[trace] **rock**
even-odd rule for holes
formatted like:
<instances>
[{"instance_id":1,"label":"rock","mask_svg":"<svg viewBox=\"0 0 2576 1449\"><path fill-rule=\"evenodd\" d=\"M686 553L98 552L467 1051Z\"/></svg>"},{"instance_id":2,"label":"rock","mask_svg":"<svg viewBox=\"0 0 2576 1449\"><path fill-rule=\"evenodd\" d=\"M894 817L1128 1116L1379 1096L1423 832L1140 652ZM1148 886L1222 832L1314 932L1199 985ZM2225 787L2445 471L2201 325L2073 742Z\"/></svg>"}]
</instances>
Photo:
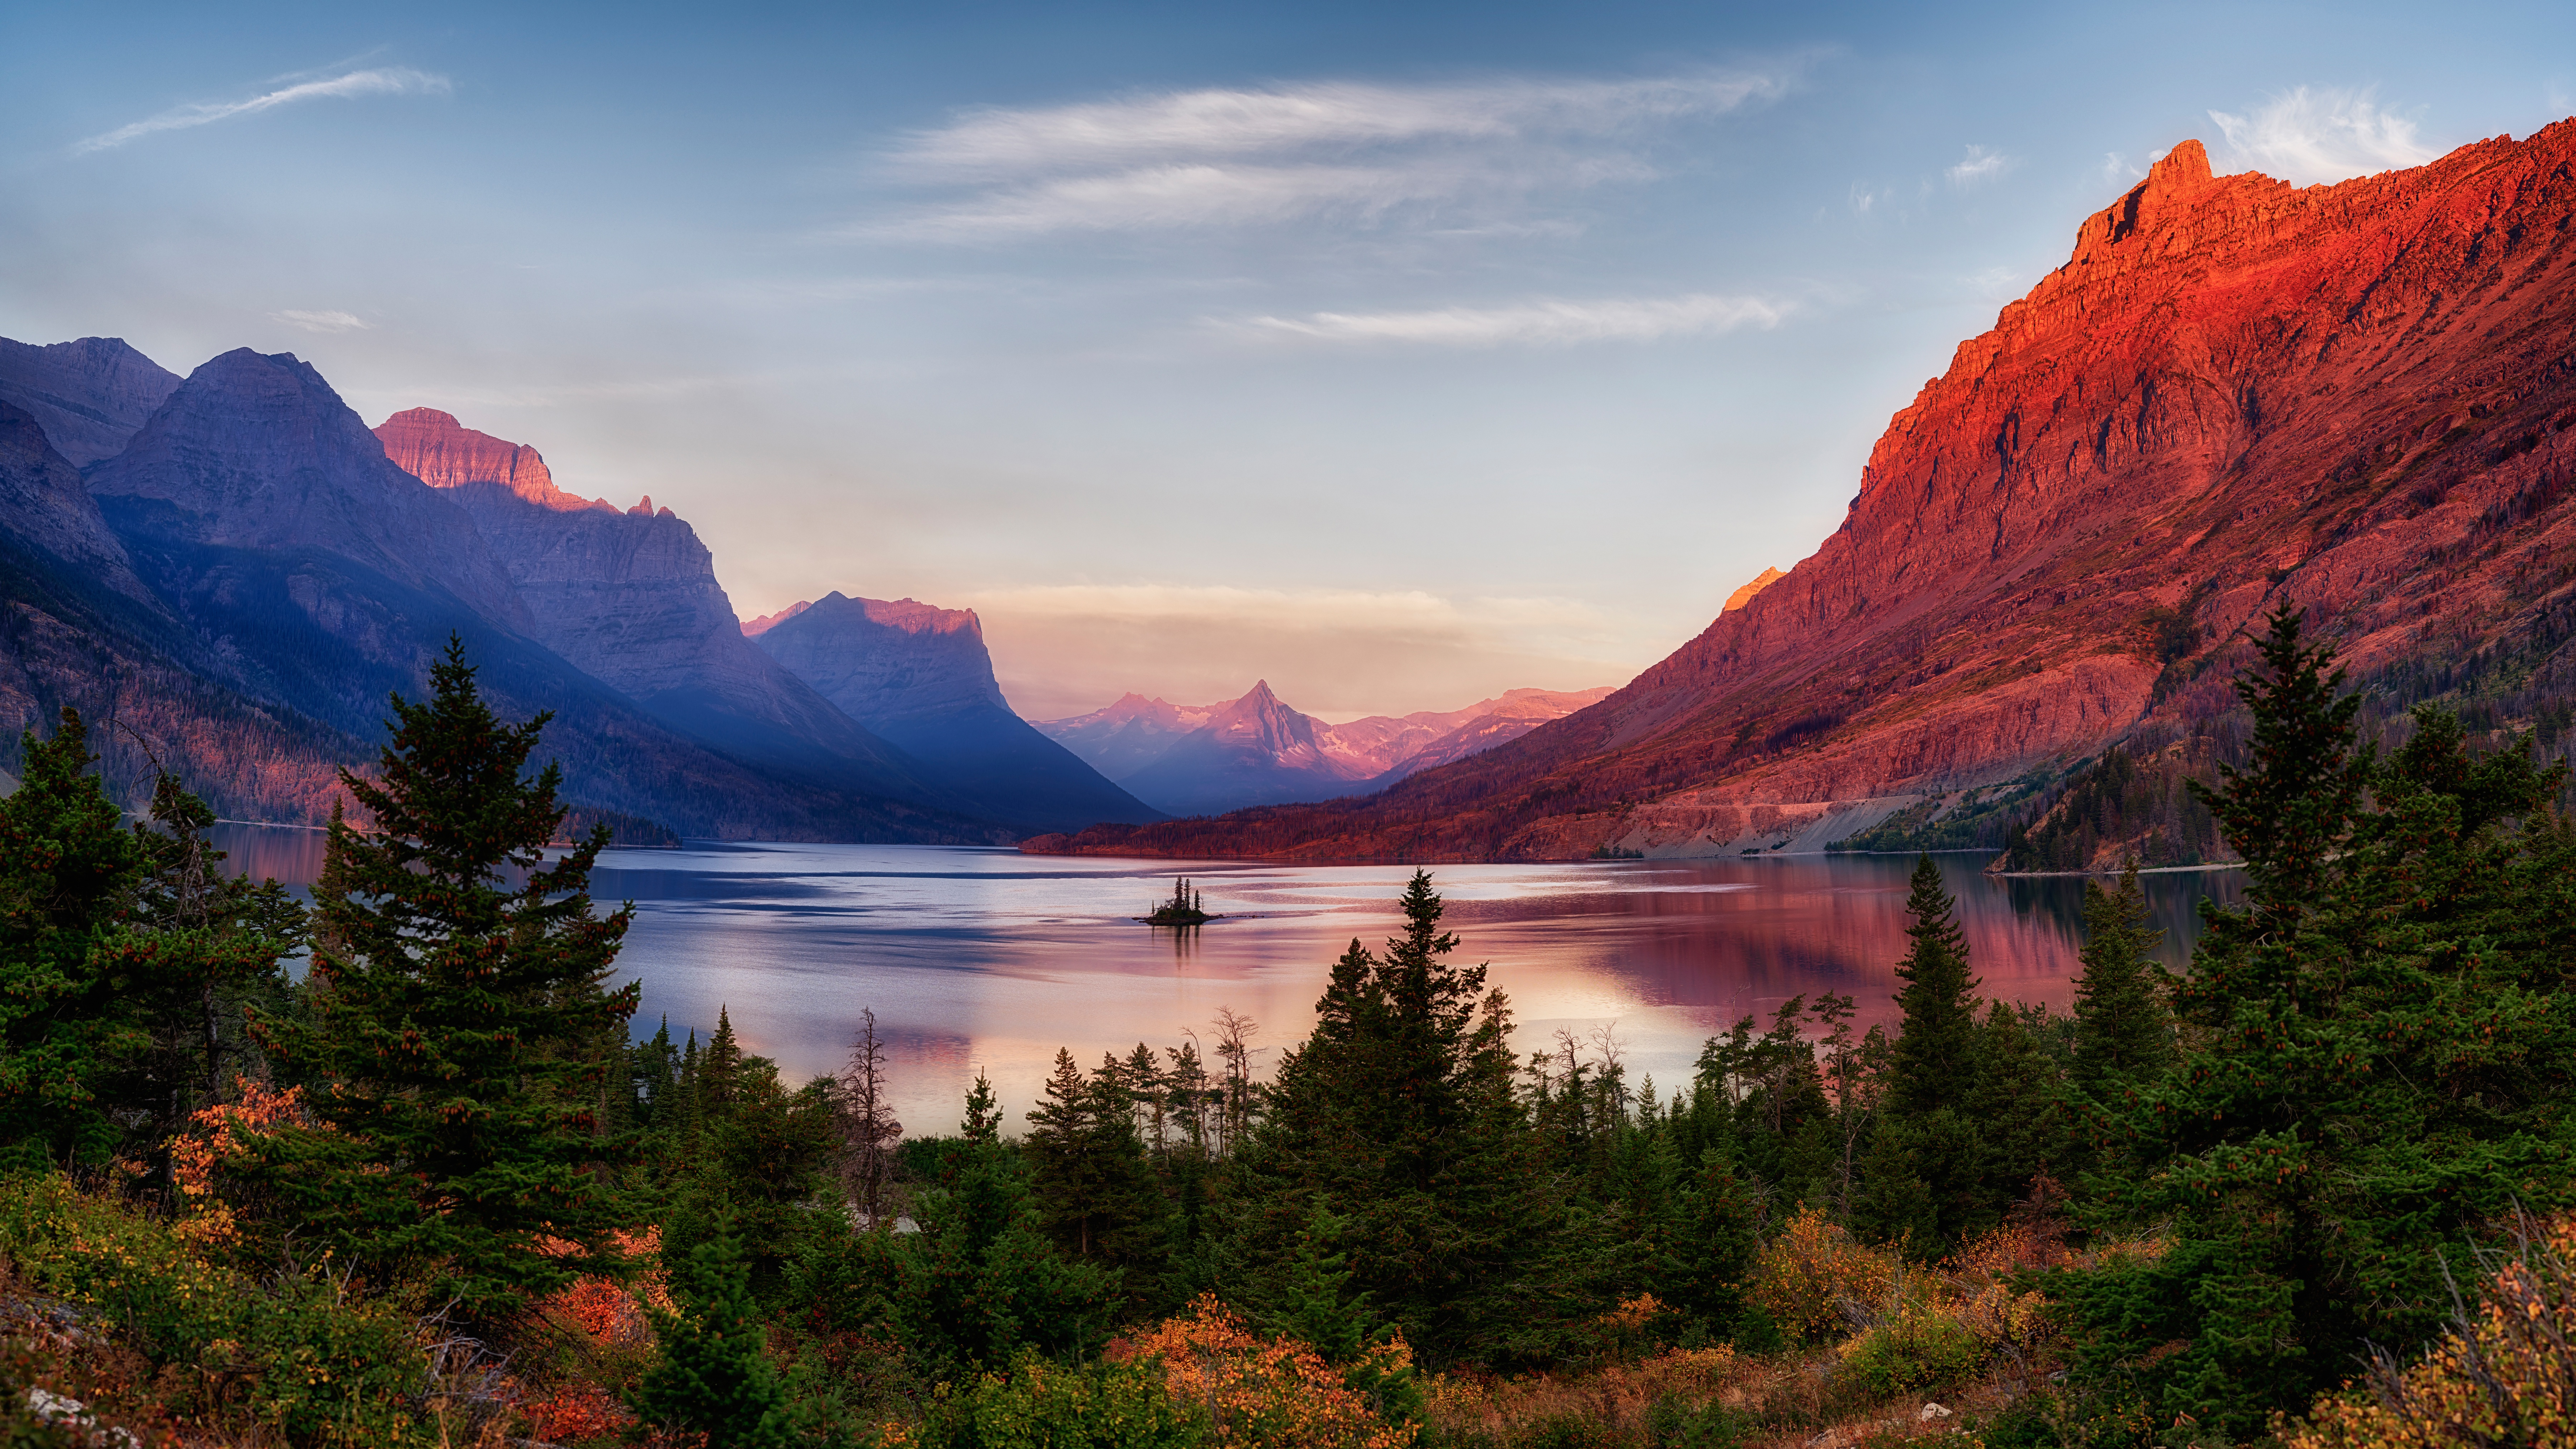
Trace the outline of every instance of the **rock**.
<instances>
[{"instance_id":1,"label":"rock","mask_svg":"<svg viewBox=\"0 0 2576 1449\"><path fill-rule=\"evenodd\" d=\"M907 598L893 601L855 599L836 592L766 618L751 643L858 722L920 761L931 780L974 809L1024 829L1063 831L1105 821L1141 823L1160 813L1022 720L1010 708L996 680L978 616L972 610L946 610Z\"/></svg>"},{"instance_id":2,"label":"rock","mask_svg":"<svg viewBox=\"0 0 2576 1449\"><path fill-rule=\"evenodd\" d=\"M2227 684L2270 607L2297 606L2338 643L2355 675L2400 683L2511 663L2533 708L2576 702L2576 371L2560 365L2576 348L2576 120L2528 137L2477 142L2423 167L2302 189L2253 173L2213 178L2198 144L2179 145L2142 181L2078 227L2070 259L1966 343L1880 436L1842 525L1811 555L1608 699L1457 766L1398 785L1364 807L1094 834L1068 849L1223 856L1325 849L1345 858L1504 859L1580 857L1617 829L1666 853L1716 853L1753 810L1806 811L1996 783L2083 759L2144 726L2189 732L2236 707Z\"/></svg>"},{"instance_id":3,"label":"rock","mask_svg":"<svg viewBox=\"0 0 2576 1449\"><path fill-rule=\"evenodd\" d=\"M396 413L373 430L397 465L434 487L451 488L477 483L496 485L524 501L552 511L596 510L613 514L619 511L606 501L581 498L557 489L540 453L531 446L514 443L463 427L453 415L436 409L416 408Z\"/></svg>"},{"instance_id":4,"label":"rock","mask_svg":"<svg viewBox=\"0 0 2576 1449\"><path fill-rule=\"evenodd\" d=\"M78 468L116 455L179 385L180 379L120 339L92 337L39 346L0 338L0 399L32 414L57 451Z\"/></svg>"},{"instance_id":5,"label":"rock","mask_svg":"<svg viewBox=\"0 0 2576 1449\"><path fill-rule=\"evenodd\" d=\"M860 766L865 786L901 795L925 791L908 763L746 639L714 571L712 555L685 520L648 504L627 511L559 490L538 450L465 428L447 412L418 407L396 414L375 430L387 456L462 508L503 567L527 614L525 632L586 673L625 693L667 721L724 747L768 763L828 770L836 759Z\"/></svg>"},{"instance_id":6,"label":"rock","mask_svg":"<svg viewBox=\"0 0 2576 1449\"><path fill-rule=\"evenodd\" d=\"M1938 1422L1952 1417L1954 1412L1937 1402L1926 1402L1916 1416L1917 1422L1926 1424Z\"/></svg>"},{"instance_id":7,"label":"rock","mask_svg":"<svg viewBox=\"0 0 2576 1449\"><path fill-rule=\"evenodd\" d=\"M1740 586L1727 597L1721 608L1721 614L1738 610L1771 585L1784 576L1777 568L1766 568L1759 576Z\"/></svg>"},{"instance_id":8,"label":"rock","mask_svg":"<svg viewBox=\"0 0 2576 1449\"><path fill-rule=\"evenodd\" d=\"M49 443L49 435L29 412L0 400L0 533L10 534L118 592L158 610L160 606L133 571L123 544L114 537L74 466Z\"/></svg>"},{"instance_id":9,"label":"rock","mask_svg":"<svg viewBox=\"0 0 2576 1449\"><path fill-rule=\"evenodd\" d=\"M143 425L123 451L89 470L88 489L108 510L144 533L226 548L317 550L355 562L402 583L447 591L489 621L518 629L532 622L505 572L465 511L391 462L377 439L310 365L289 354L264 355L242 348L202 364Z\"/></svg>"}]
</instances>

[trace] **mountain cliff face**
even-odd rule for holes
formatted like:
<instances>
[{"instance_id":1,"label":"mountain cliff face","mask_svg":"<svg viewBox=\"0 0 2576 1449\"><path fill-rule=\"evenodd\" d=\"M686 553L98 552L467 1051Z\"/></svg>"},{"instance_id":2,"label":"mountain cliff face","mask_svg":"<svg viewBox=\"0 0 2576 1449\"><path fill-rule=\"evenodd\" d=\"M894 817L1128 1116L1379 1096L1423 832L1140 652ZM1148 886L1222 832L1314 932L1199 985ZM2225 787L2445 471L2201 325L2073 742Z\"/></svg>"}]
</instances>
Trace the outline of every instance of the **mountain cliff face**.
<instances>
[{"instance_id":1,"label":"mountain cliff face","mask_svg":"<svg viewBox=\"0 0 2576 1449\"><path fill-rule=\"evenodd\" d=\"M851 598L837 592L768 617L750 642L856 721L921 762L930 777L978 811L999 819L1059 830L1105 821L1133 823L1155 819L1159 814L1011 712L994 676L978 617L970 610L945 610L909 599L890 601Z\"/></svg>"},{"instance_id":2,"label":"mountain cliff face","mask_svg":"<svg viewBox=\"0 0 2576 1449\"><path fill-rule=\"evenodd\" d=\"M293 358L243 352L212 360L171 393L118 454L89 468L88 488L37 427L0 425L0 767L15 756L17 728L49 724L60 705L75 705L101 727L92 739L111 789L129 803L148 791L156 758L231 817L312 823L328 817L338 766L372 762L388 690L419 695L430 658L461 635L487 694L507 716L553 711L544 753L564 768L565 799L591 817L634 816L693 835L739 838L993 842L1010 833L903 794L862 788L837 756L834 771L790 772L739 758L669 724L528 637L527 609L471 518L449 497L403 472L314 372ZM120 405L113 372L61 374L68 417L113 417ZM113 578L109 544L121 549L142 595Z\"/></svg>"},{"instance_id":3,"label":"mountain cliff face","mask_svg":"<svg viewBox=\"0 0 2576 1449\"><path fill-rule=\"evenodd\" d=\"M118 338L89 338L38 346L0 338L0 399L31 414L60 454L78 468L115 455L180 384L180 379Z\"/></svg>"},{"instance_id":4,"label":"mountain cliff face","mask_svg":"<svg viewBox=\"0 0 2576 1449\"><path fill-rule=\"evenodd\" d=\"M0 532L15 534L27 544L139 602L154 604L153 597L133 572L123 545L115 538L72 464L50 444L48 435L32 414L0 401Z\"/></svg>"},{"instance_id":5,"label":"mountain cliff face","mask_svg":"<svg viewBox=\"0 0 2576 1449\"><path fill-rule=\"evenodd\" d=\"M466 512L390 462L381 444L312 367L289 354L264 355L240 348L204 363L153 413L120 453L88 469L89 491L111 512L149 533L201 545L272 550L313 549L355 562L404 584L448 592L487 620L520 629L533 621Z\"/></svg>"},{"instance_id":6,"label":"mountain cliff face","mask_svg":"<svg viewBox=\"0 0 2576 1449\"><path fill-rule=\"evenodd\" d=\"M1419 776L1370 801L1032 843L1030 848L1364 858L1566 858L1608 843L1674 855L1823 842L1956 792L2066 768L2117 741L2207 735L2234 707L2227 685L2266 609L2289 604L2340 645L2380 709L2438 697L2500 722L2558 716L2576 685L2576 227L2576 121L2524 139L2479 142L2424 167L2303 190L2253 173L2215 178L2198 143L2178 145L2143 182L2080 226L2072 257L1954 356L1878 440L1843 525L1812 555L1615 695L1487 754Z\"/></svg>"},{"instance_id":7,"label":"mountain cliff face","mask_svg":"<svg viewBox=\"0 0 2576 1449\"><path fill-rule=\"evenodd\" d=\"M707 549L684 519L645 504L626 511L558 489L538 450L462 427L452 414L418 407L396 414L374 431L389 459L464 509L503 568L527 612L526 632L581 670L634 698L659 717L749 758L831 774L842 761L861 771L857 785L925 798L938 796L905 760L745 639Z\"/></svg>"}]
</instances>

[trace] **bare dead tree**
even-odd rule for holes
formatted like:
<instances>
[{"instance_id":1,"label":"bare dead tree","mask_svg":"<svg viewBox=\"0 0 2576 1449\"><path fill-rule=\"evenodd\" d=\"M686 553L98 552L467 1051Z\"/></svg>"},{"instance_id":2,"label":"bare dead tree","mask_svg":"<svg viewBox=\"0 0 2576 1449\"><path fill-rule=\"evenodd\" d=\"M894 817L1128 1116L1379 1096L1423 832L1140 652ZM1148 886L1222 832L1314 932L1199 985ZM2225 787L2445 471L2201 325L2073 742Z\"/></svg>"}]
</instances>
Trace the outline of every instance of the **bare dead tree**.
<instances>
[{"instance_id":1,"label":"bare dead tree","mask_svg":"<svg viewBox=\"0 0 2576 1449\"><path fill-rule=\"evenodd\" d=\"M1239 1144L1255 1111L1255 1090L1252 1082L1250 1060L1255 1050L1249 1043L1258 1030L1254 1020L1222 1007L1213 1021L1219 1033L1215 1051L1224 1064L1219 1132L1219 1152L1230 1155Z\"/></svg>"},{"instance_id":2,"label":"bare dead tree","mask_svg":"<svg viewBox=\"0 0 2576 1449\"><path fill-rule=\"evenodd\" d=\"M840 1078L840 1120L842 1136L842 1171L849 1198L856 1203L868 1228L880 1225L886 1186L892 1176L895 1149L901 1140L902 1127L893 1114L886 1095L885 1052L872 1009L866 1009L853 1039L849 1060Z\"/></svg>"}]
</instances>

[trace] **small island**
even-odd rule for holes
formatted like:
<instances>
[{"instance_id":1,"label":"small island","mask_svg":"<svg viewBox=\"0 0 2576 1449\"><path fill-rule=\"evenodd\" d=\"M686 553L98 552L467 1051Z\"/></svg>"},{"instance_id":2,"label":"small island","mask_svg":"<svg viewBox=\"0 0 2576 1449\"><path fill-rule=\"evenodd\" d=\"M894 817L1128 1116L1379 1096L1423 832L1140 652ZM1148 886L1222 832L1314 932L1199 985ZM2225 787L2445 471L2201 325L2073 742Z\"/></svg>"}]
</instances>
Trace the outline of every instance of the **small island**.
<instances>
[{"instance_id":1,"label":"small island","mask_svg":"<svg viewBox=\"0 0 2576 1449\"><path fill-rule=\"evenodd\" d=\"M1160 926L1195 926L1220 918L1204 911L1202 897L1184 878L1177 878L1173 896L1159 904L1150 915L1139 919L1149 924Z\"/></svg>"}]
</instances>

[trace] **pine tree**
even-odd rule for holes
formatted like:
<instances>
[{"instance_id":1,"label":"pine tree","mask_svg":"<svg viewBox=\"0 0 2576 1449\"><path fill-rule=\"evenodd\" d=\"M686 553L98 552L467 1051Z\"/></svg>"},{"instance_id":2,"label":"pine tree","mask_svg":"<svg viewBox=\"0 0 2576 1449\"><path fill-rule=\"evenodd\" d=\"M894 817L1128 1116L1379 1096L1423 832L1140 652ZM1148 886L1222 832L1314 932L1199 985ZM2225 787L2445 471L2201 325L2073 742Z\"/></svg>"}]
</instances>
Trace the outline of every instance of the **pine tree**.
<instances>
[{"instance_id":1,"label":"pine tree","mask_svg":"<svg viewBox=\"0 0 2576 1449\"><path fill-rule=\"evenodd\" d=\"M986 1074L980 1069L966 1099L966 1114L961 1124L961 1135L970 1143L993 1144L998 1142L1000 1118L992 1086Z\"/></svg>"},{"instance_id":2,"label":"pine tree","mask_svg":"<svg viewBox=\"0 0 2576 1449\"><path fill-rule=\"evenodd\" d=\"M764 1347L765 1336L740 1242L730 1231L721 1231L695 1247L673 1278L680 1311L652 1313L659 1352L658 1361L647 1371L630 1405L648 1424L701 1436L706 1449L787 1449L797 1441L790 1428L786 1393Z\"/></svg>"},{"instance_id":3,"label":"pine tree","mask_svg":"<svg viewBox=\"0 0 2576 1449\"><path fill-rule=\"evenodd\" d=\"M77 712L66 706L51 740L22 735L22 785L0 804L0 1152L9 1167L29 1170L56 1160L102 1162L116 1146L118 1130L99 1099L99 1080L108 1062L147 1044L139 1025L120 1005L110 974L100 970L95 955L114 935L143 868L138 844L89 768L96 758L86 749L86 727Z\"/></svg>"},{"instance_id":4,"label":"pine tree","mask_svg":"<svg viewBox=\"0 0 2576 1449\"><path fill-rule=\"evenodd\" d=\"M2466 1262L2480 1225L2569 1198L2568 1106L2576 1100L2576 999L2563 965L2576 945L2576 833L2549 811L2566 771L2538 768L2519 747L2472 758L2455 717L2419 709L2413 738L2383 767L2353 736L2354 708L2326 649L2304 644L2299 616L2281 611L2261 644L2263 668L2237 685L2256 726L2251 765L2210 795L2210 807L2248 860L2249 904L2240 912L2203 905L2208 928L2172 994L2185 1048L2163 1083L2139 1089L2127 1119L2139 1165L2104 1180L2112 1196L2093 1215L2098 1225L2158 1224L2168 1242L2163 1254L2069 1277L2057 1286L2085 1333L2081 1370L2099 1384L2131 1386L2158 1422L2191 1421L2203 1435L2249 1437L2342 1379L2369 1344L2403 1357L2440 1328L2444 1265Z\"/></svg>"},{"instance_id":5,"label":"pine tree","mask_svg":"<svg viewBox=\"0 0 2576 1449\"><path fill-rule=\"evenodd\" d=\"M1908 902L1910 949L1895 971L1905 984L1895 997L1904 1015L1891 1057L1881 1115L1863 1162L1863 1187L1854 1214L1859 1225L1919 1256L1935 1258L1991 1223L1999 1214L1982 1177L1986 1154L1968 1109L1978 1084L1977 979L1970 974L1967 942L1954 917L1954 903L1927 853L1912 873Z\"/></svg>"},{"instance_id":6,"label":"pine tree","mask_svg":"<svg viewBox=\"0 0 2576 1449\"><path fill-rule=\"evenodd\" d=\"M1891 1117L1913 1118L1965 1100L1974 1083L1978 979L1971 975L1966 937L1954 916L1955 904L1928 853L1919 857L1904 910L1914 919L1907 932L1912 944L1895 973L1905 984L1895 998L1902 1011L1902 1026L1896 1042L1887 1105Z\"/></svg>"},{"instance_id":7,"label":"pine tree","mask_svg":"<svg viewBox=\"0 0 2576 1449\"><path fill-rule=\"evenodd\" d=\"M1282 1060L1261 1127L1240 1151L1228 1187L1235 1213L1220 1259L1248 1274L1276 1273L1317 1206L1353 1224L1346 1236L1355 1283L1430 1363L1509 1351L1508 1342L1553 1331L1515 1293L1515 1274L1548 1246L1546 1228L1564 1190L1532 1161L1533 1137L1514 1092L1508 1002L1484 988L1485 970L1450 963L1457 937L1440 929L1442 905L1426 873L1416 872L1401 902L1407 925L1379 957L1354 942L1332 968L1313 1033ZM1576 1312L1572 1299L1556 1298L1550 1311Z\"/></svg>"},{"instance_id":8,"label":"pine tree","mask_svg":"<svg viewBox=\"0 0 2576 1449\"><path fill-rule=\"evenodd\" d=\"M460 642L452 640L424 704L393 696L393 738L380 757L381 784L344 771L341 783L376 822L363 836L335 814L316 898L310 1019L258 1016L254 1029L269 1048L319 1084L307 1100L331 1134L289 1131L270 1139L263 1174L319 1234L368 1262L417 1266L476 1319L504 1313L582 1273L612 1268L607 1233L630 1218L610 1183L588 1168L628 1155L632 1143L595 1136L594 1089L603 1065L589 1046L632 1015L639 988L603 989L632 909L595 917L586 884L607 831L603 827L550 864L545 853L564 817L556 766L522 777L548 716L505 726L480 697Z\"/></svg>"},{"instance_id":9,"label":"pine tree","mask_svg":"<svg viewBox=\"0 0 2576 1449\"><path fill-rule=\"evenodd\" d=\"M2087 934L2075 989L2072 1054L2066 1083L2078 1166L2115 1166L2127 1158L2121 1122L2134 1110L2138 1092L2161 1084L2172 1069L2176 1051L2172 1021L2159 980L2161 971L2150 955L2160 935L2147 926L2147 905L2134 859L2109 892L2096 882L2086 882L2083 911Z\"/></svg>"}]
</instances>

